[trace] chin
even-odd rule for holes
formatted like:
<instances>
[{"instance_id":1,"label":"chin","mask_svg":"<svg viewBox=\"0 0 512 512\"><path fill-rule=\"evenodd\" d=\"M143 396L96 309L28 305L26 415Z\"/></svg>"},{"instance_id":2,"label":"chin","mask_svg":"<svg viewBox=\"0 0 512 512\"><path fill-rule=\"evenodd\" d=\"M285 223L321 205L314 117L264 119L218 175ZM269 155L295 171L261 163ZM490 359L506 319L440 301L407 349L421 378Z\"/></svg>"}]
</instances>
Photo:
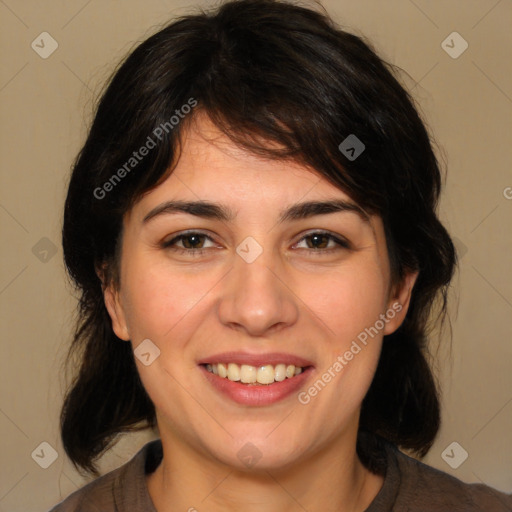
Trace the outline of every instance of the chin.
<instances>
[{"instance_id":1,"label":"chin","mask_svg":"<svg viewBox=\"0 0 512 512\"><path fill-rule=\"evenodd\" d=\"M301 450L290 436L268 435L271 429L265 429L264 433L259 433L249 434L246 429L243 435L238 436L232 431L233 438L228 438L233 442L226 444L222 443L223 449L218 451L218 443L212 450L212 454L224 464L242 471L249 471L253 472L282 469L295 463L301 454Z\"/></svg>"}]
</instances>

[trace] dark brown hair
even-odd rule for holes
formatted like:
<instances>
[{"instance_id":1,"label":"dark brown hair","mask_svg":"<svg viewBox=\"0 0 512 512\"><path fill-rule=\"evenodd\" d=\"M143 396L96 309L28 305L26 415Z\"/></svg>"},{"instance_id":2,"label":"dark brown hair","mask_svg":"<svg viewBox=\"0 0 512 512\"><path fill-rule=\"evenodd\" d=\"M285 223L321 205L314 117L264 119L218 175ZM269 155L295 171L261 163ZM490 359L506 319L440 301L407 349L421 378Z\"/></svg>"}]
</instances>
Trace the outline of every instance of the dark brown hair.
<instances>
[{"instance_id":1,"label":"dark brown hair","mask_svg":"<svg viewBox=\"0 0 512 512\"><path fill-rule=\"evenodd\" d=\"M290 159L311 166L370 213L382 216L394 282L399 282L407 270L419 270L407 316L398 331L385 337L378 368L362 407L357 450L365 466L377 471L376 447L382 438L422 456L428 451L440 427L439 401L435 381L425 357L429 322L436 299L440 297L440 317L446 317L447 288L455 267L454 246L436 214L442 176L426 129L409 95L394 76L395 72L363 39L340 29L326 14L287 2L268 0L228 1L212 12L186 16L174 21L139 45L116 70L99 102L88 137L74 164L65 205L62 239L66 267L79 293L78 320L69 356L78 355L79 369L68 391L61 414L61 431L65 451L76 466L97 474L94 461L113 444L120 433L155 425L155 409L139 379L130 343L121 342L113 332L97 271L104 268L106 281L119 285L119 252L123 217L141 196L169 177L183 131L197 112L205 112L220 129L236 143L254 153L277 159ZM355 160L339 150L339 144L353 133L366 147ZM150 136L156 145L127 172L118 172L139 148L146 144ZM171 129L169 121L192 97L197 103L193 111ZM155 134L163 125L169 128L160 140Z\"/></svg>"}]
</instances>

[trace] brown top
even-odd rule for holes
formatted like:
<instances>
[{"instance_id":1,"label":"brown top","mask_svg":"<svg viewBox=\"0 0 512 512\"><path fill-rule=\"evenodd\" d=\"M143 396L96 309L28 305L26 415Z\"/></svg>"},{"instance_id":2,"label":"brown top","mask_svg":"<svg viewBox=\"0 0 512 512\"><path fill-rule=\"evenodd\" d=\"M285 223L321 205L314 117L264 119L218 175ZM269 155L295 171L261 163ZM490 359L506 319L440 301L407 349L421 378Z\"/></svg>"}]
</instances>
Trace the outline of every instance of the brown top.
<instances>
[{"instance_id":1,"label":"brown top","mask_svg":"<svg viewBox=\"0 0 512 512\"><path fill-rule=\"evenodd\" d=\"M430 467L402 453L390 444L386 444L387 469L383 487L365 512L512 512L512 494L502 493L482 484L466 484L445 473ZM157 512L151 500L146 483L145 475L155 471L162 459L162 445L160 439L148 443L128 462L119 468L95 480L72 494L48 512Z\"/></svg>"}]
</instances>

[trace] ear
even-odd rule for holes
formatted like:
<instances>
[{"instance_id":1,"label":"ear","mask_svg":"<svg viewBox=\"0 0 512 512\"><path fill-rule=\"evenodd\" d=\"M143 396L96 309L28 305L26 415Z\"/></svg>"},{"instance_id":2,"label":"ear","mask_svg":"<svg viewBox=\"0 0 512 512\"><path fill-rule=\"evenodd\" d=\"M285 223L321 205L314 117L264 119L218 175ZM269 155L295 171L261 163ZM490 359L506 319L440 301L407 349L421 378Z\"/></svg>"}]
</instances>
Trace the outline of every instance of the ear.
<instances>
[{"instance_id":1,"label":"ear","mask_svg":"<svg viewBox=\"0 0 512 512\"><path fill-rule=\"evenodd\" d=\"M105 286L104 269L97 270L97 274L101 281L105 305L111 319L113 330L117 337L125 341L129 341L130 337L127 326L125 312L121 302L119 290L116 289L112 283Z\"/></svg>"},{"instance_id":2,"label":"ear","mask_svg":"<svg viewBox=\"0 0 512 512\"><path fill-rule=\"evenodd\" d=\"M388 320L383 331L385 336L391 334L397 330L403 322L409 307L413 287L415 283L419 273L418 271L414 272L410 272L405 275L401 282L394 286L392 290L388 301L386 313L385 313Z\"/></svg>"}]
</instances>

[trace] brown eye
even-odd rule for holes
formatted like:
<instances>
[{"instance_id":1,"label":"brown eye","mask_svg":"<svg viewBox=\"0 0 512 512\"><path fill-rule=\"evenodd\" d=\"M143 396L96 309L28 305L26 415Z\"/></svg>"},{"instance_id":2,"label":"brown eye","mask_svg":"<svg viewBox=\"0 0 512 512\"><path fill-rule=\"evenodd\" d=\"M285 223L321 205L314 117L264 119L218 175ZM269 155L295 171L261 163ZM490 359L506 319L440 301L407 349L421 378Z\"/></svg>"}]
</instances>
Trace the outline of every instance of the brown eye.
<instances>
[{"instance_id":1,"label":"brown eye","mask_svg":"<svg viewBox=\"0 0 512 512\"><path fill-rule=\"evenodd\" d=\"M201 253L204 249L208 249L210 247L214 247L213 240L208 235L197 232L189 232L187 233L183 233L169 240L162 243L162 248L184 252L187 252L191 254L196 253ZM206 241L210 241L212 245L205 247Z\"/></svg>"},{"instance_id":2,"label":"brown eye","mask_svg":"<svg viewBox=\"0 0 512 512\"><path fill-rule=\"evenodd\" d=\"M314 252L329 252L333 250L338 250L342 248L348 249L350 247L349 243L327 232L314 232L306 235L299 241L297 245L305 241L306 243L306 247L299 247L311 250Z\"/></svg>"},{"instance_id":3,"label":"brown eye","mask_svg":"<svg viewBox=\"0 0 512 512\"><path fill-rule=\"evenodd\" d=\"M180 238L185 249L194 249L201 248L202 245L206 236L201 234L191 234L187 235L182 235Z\"/></svg>"},{"instance_id":4,"label":"brown eye","mask_svg":"<svg viewBox=\"0 0 512 512\"><path fill-rule=\"evenodd\" d=\"M327 246L329 242L329 236L328 236L324 234L313 234L306 237L304 238L310 242L311 243L308 243L309 248L317 248L322 249L327 248Z\"/></svg>"}]
</instances>

